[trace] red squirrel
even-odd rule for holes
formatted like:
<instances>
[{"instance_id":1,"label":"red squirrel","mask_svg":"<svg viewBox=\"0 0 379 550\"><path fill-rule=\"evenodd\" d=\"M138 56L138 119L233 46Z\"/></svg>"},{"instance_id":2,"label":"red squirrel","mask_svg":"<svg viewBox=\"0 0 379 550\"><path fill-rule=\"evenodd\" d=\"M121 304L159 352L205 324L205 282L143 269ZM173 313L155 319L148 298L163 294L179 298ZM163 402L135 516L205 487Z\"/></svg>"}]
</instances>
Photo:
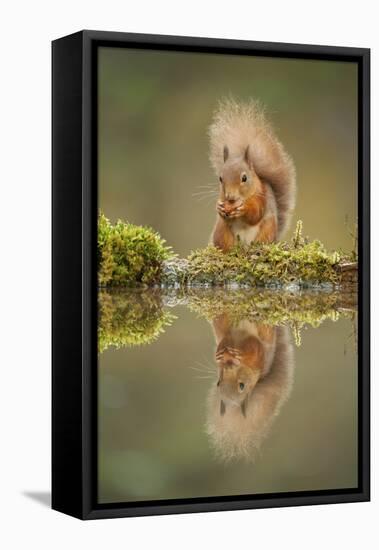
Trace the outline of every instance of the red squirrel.
<instances>
[{"instance_id":1,"label":"red squirrel","mask_svg":"<svg viewBox=\"0 0 379 550\"><path fill-rule=\"evenodd\" d=\"M273 360L276 342L276 334L275 327L254 322L247 319L236 324L232 323L226 314L214 319L213 324L217 345L215 356L219 373L217 385L220 395L220 414L224 416L227 405L240 407L242 413L245 417L248 398L258 382L268 374Z\"/></svg>"},{"instance_id":2,"label":"red squirrel","mask_svg":"<svg viewBox=\"0 0 379 550\"><path fill-rule=\"evenodd\" d=\"M216 343L217 376L209 391L208 400L206 430L218 457L223 461L238 459L254 460L257 452L284 404L289 397L293 386L294 366L293 350L289 328L285 326L269 326L253 320L244 319L236 323L225 313L212 321Z\"/></svg>"},{"instance_id":3,"label":"red squirrel","mask_svg":"<svg viewBox=\"0 0 379 550\"><path fill-rule=\"evenodd\" d=\"M224 251L228 251L239 241L248 244L253 242L270 243L280 239L288 227L295 204L296 188L295 168L292 160L276 137L259 103L253 100L246 103L239 103L232 99L228 99L221 102L209 129L210 145L210 160L219 179L220 189L216 208L218 215L211 239L212 244Z\"/></svg>"}]
</instances>

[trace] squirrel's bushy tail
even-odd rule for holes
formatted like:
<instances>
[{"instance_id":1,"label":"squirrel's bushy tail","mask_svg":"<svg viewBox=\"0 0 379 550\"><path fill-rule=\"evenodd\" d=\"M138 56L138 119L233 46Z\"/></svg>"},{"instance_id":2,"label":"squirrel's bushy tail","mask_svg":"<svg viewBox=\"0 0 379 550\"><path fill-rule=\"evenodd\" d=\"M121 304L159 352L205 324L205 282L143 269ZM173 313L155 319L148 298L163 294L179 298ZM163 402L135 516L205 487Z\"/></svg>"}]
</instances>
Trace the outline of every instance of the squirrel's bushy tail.
<instances>
[{"instance_id":1,"label":"squirrel's bushy tail","mask_svg":"<svg viewBox=\"0 0 379 550\"><path fill-rule=\"evenodd\" d=\"M227 145L230 157L243 157L244 153L249 145L249 155L256 173L262 180L271 185L276 199L278 212L278 239L282 236L289 224L295 204L296 188L296 181L295 168L292 160L275 134L265 115L264 109L258 101L239 102L233 99L229 98L221 101L214 115L213 121L209 129L210 145L210 161L217 174L220 173L223 163L223 154L224 146Z\"/></svg>"}]
</instances>

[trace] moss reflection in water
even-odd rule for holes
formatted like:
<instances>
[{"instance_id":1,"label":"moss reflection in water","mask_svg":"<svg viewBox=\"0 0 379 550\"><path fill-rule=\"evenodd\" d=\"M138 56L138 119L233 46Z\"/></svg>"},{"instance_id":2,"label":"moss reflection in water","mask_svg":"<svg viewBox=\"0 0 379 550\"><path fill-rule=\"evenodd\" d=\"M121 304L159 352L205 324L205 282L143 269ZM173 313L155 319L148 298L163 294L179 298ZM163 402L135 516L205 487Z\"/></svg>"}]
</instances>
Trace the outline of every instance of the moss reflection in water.
<instances>
[{"instance_id":1,"label":"moss reflection in water","mask_svg":"<svg viewBox=\"0 0 379 550\"><path fill-rule=\"evenodd\" d=\"M120 347L140 345L150 343L157 339L167 326L171 325L175 318L171 312L163 308L160 294L155 292L140 293L136 292L112 292L100 291L99 296L99 312L100 320L98 328L98 348L101 353L110 346Z\"/></svg>"},{"instance_id":2,"label":"moss reflection in water","mask_svg":"<svg viewBox=\"0 0 379 550\"><path fill-rule=\"evenodd\" d=\"M221 314L227 314L232 322L237 323L246 319L274 326L285 324L293 329L296 342L300 344L300 332L303 327L308 326L316 327L328 319L335 321L342 317L355 318L358 296L354 293L303 291L287 292L271 290L231 290L227 291L220 289L139 289L105 290L99 291L99 326L98 330L99 352L106 350L109 346L120 347L147 344L153 342L175 321L176 317L171 310L178 305L185 305L199 316L211 322Z\"/></svg>"}]
</instances>

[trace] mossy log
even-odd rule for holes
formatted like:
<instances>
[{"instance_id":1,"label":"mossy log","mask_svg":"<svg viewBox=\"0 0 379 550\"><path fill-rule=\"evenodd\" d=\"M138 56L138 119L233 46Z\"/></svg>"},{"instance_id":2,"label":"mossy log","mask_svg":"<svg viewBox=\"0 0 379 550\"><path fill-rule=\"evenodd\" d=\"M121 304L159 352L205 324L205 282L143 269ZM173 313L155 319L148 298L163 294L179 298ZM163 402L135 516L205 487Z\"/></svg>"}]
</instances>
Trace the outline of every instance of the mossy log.
<instances>
[{"instance_id":1,"label":"mossy log","mask_svg":"<svg viewBox=\"0 0 379 550\"><path fill-rule=\"evenodd\" d=\"M205 287L247 288L258 287L289 289L300 288L312 288L323 290L342 288L353 291L357 287L358 270L356 253L346 254L340 251L327 251L320 241L307 239L302 236L302 222L298 221L294 236L290 241L265 244L253 243L249 246L238 244L230 251L225 253L211 245L194 251L186 258L178 258L160 236L152 229L118 221L114 226L104 216L100 214L98 228L99 283L101 287L115 286L132 287L190 288Z\"/></svg>"},{"instance_id":2,"label":"mossy log","mask_svg":"<svg viewBox=\"0 0 379 550\"><path fill-rule=\"evenodd\" d=\"M282 263L272 261L263 255L256 259L241 261L235 258L231 260L223 257L218 261L218 250L215 255L215 261L208 264L209 257L203 261L193 257L188 259L174 258L163 262L163 266L160 279L157 284L162 288L197 288L222 287L231 289L260 287L285 290L310 289L322 291L328 291L338 289L344 292L356 292L358 279L358 263L342 259L335 263L330 264L326 261L305 262L302 266L293 258L289 257L284 272ZM215 251L205 248L202 254L211 256Z\"/></svg>"}]
</instances>

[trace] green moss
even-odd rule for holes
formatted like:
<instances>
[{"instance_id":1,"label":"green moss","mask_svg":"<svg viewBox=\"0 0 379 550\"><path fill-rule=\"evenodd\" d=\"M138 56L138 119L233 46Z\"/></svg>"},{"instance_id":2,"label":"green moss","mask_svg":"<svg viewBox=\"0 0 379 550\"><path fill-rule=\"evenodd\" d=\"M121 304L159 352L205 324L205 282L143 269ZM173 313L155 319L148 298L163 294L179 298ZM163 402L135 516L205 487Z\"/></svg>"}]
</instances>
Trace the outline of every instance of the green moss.
<instances>
[{"instance_id":1,"label":"green moss","mask_svg":"<svg viewBox=\"0 0 379 550\"><path fill-rule=\"evenodd\" d=\"M140 293L136 291L130 292L107 291L101 290L98 297L99 309L98 340L98 347L100 354L112 345L116 348L149 344L156 340L176 318L172 313L162 307L161 294L152 292Z\"/></svg>"},{"instance_id":2,"label":"green moss","mask_svg":"<svg viewBox=\"0 0 379 550\"><path fill-rule=\"evenodd\" d=\"M242 285L252 286L273 285L284 285L296 282L301 285L326 283L338 284L340 277L336 267L342 257L336 252L328 253L319 241L305 242L300 244L295 237L293 243L282 242L267 244L259 244L253 243L248 246L239 245L235 247L227 254L212 246L195 251L189 256L188 275L188 283L207 283L213 285L221 285L228 281L234 281Z\"/></svg>"},{"instance_id":3,"label":"green moss","mask_svg":"<svg viewBox=\"0 0 379 550\"><path fill-rule=\"evenodd\" d=\"M294 235L290 241L266 244L253 243L249 246L238 243L228 254L212 246L193 251L187 259L177 258L157 233L148 228L118 221L116 225L111 225L104 215L100 213L98 231L99 285L104 286L116 285L129 286L137 286L143 284L149 286L220 286L237 285L243 287L265 286L282 288L292 284L302 287L311 287L325 284L336 287L341 283L340 263L346 261L356 261L354 254L346 255L340 252L328 252L319 240L310 241L302 236L302 222L298 221Z\"/></svg>"},{"instance_id":4,"label":"green moss","mask_svg":"<svg viewBox=\"0 0 379 550\"><path fill-rule=\"evenodd\" d=\"M162 269L163 261L172 257L171 248L166 246L164 240L150 228L134 225L119 221L113 226L101 212L98 219L98 278L100 286L111 285L122 285L126 286L142 284L149 285L156 283L159 279Z\"/></svg>"}]
</instances>

